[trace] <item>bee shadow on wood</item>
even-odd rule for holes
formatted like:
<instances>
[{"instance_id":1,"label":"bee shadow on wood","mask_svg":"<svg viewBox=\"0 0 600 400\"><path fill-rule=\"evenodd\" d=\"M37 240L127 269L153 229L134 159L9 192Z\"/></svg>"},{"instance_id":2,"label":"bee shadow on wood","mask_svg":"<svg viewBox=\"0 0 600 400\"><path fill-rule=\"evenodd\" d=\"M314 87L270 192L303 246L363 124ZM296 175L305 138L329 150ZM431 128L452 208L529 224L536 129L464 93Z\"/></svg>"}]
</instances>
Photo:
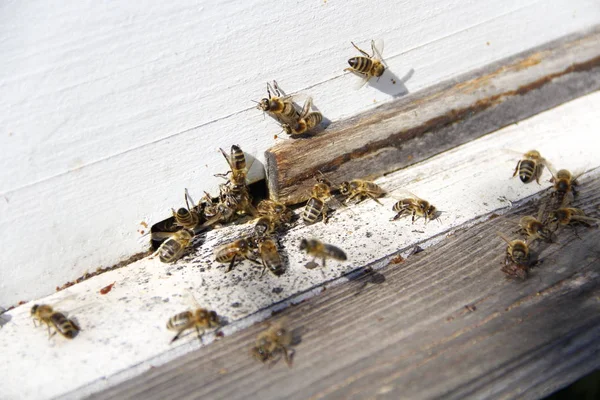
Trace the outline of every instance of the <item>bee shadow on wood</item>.
<instances>
[{"instance_id":1,"label":"bee shadow on wood","mask_svg":"<svg viewBox=\"0 0 600 400\"><path fill-rule=\"evenodd\" d=\"M409 92L405 84L413 76L415 71L412 67L403 77L397 77L390 69L386 69L383 75L379 79L371 78L368 83L368 85L386 94L396 97L401 97L407 95Z\"/></svg>"},{"instance_id":2,"label":"bee shadow on wood","mask_svg":"<svg viewBox=\"0 0 600 400\"><path fill-rule=\"evenodd\" d=\"M365 287L370 284L377 285L383 284L386 280L385 276L379 272L375 271L370 267L366 267L353 272L349 274L348 279L350 281L359 283L357 291L354 295L357 296L361 294Z\"/></svg>"}]
</instances>

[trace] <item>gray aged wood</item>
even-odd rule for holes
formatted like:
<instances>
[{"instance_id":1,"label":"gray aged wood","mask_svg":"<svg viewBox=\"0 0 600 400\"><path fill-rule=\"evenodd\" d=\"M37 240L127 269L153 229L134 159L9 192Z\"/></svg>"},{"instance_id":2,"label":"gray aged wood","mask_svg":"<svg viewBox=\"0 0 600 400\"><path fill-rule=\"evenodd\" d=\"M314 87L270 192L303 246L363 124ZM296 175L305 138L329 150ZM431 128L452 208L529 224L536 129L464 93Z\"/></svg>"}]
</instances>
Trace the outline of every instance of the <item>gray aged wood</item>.
<instances>
[{"instance_id":1,"label":"gray aged wood","mask_svg":"<svg viewBox=\"0 0 600 400\"><path fill-rule=\"evenodd\" d=\"M267 177L271 197L290 205L307 200L316 175L319 171L335 182L359 178L375 178L422 160L446 150L600 88L600 25L592 31L553 42L397 100L347 120L330 125L323 134L310 138L282 142L265 152Z\"/></svg>"},{"instance_id":2,"label":"gray aged wood","mask_svg":"<svg viewBox=\"0 0 600 400\"><path fill-rule=\"evenodd\" d=\"M499 217L491 214L486 221L470 228L448 233L444 241L404 260L394 255L374 255L374 266L385 264L383 268L354 275L349 282L327 289L320 295L284 310L275 318L286 317L301 340L296 349L293 368L288 369L282 361L269 368L249 358L249 348L264 325L253 326L92 397L106 399L142 398L147 399L276 399L403 399L433 398L460 399L469 397L534 399L544 396L600 367L600 229L564 229L558 233L558 243L533 246L541 261L527 281L509 281L500 270L506 246L495 234L499 230L512 237L520 215L535 214L537 205L530 201ZM583 208L590 216L600 215L600 178L582 182L580 195L575 205Z\"/></svg>"}]
</instances>

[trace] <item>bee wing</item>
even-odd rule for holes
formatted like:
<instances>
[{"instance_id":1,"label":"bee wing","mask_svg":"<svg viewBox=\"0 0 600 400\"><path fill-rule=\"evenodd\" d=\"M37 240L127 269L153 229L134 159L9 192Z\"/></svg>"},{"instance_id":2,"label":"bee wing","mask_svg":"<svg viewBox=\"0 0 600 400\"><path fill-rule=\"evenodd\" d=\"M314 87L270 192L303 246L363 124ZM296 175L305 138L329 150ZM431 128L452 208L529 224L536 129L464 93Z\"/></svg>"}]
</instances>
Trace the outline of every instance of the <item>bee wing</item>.
<instances>
[{"instance_id":1,"label":"bee wing","mask_svg":"<svg viewBox=\"0 0 600 400\"><path fill-rule=\"evenodd\" d=\"M360 89L367 84L371 77L368 75L363 74L347 69L348 70L361 78L361 79L355 82L353 86L354 90L358 90Z\"/></svg>"},{"instance_id":2,"label":"bee wing","mask_svg":"<svg viewBox=\"0 0 600 400\"><path fill-rule=\"evenodd\" d=\"M499 237L508 244L510 244L511 240L504 234L501 232L498 231L496 232Z\"/></svg>"},{"instance_id":3,"label":"bee wing","mask_svg":"<svg viewBox=\"0 0 600 400\"><path fill-rule=\"evenodd\" d=\"M305 101L302 110L300 114L300 118L303 118L307 116L310 111L312 107L313 101L312 102L312 97L308 97Z\"/></svg>"},{"instance_id":4,"label":"bee wing","mask_svg":"<svg viewBox=\"0 0 600 400\"><path fill-rule=\"evenodd\" d=\"M278 83L274 80L273 81L273 85L275 89L275 92L278 97L290 97L292 96L287 96L285 92L279 87Z\"/></svg>"},{"instance_id":5,"label":"bee wing","mask_svg":"<svg viewBox=\"0 0 600 400\"><path fill-rule=\"evenodd\" d=\"M421 198L413 193L406 189L400 189L390 193L390 196L394 198L399 200L403 199L410 198L417 200L422 200Z\"/></svg>"},{"instance_id":6,"label":"bee wing","mask_svg":"<svg viewBox=\"0 0 600 400\"><path fill-rule=\"evenodd\" d=\"M226 160L231 170L232 168L233 170L233 166L229 155L221 148L219 148L220 152L222 153Z\"/></svg>"},{"instance_id":7,"label":"bee wing","mask_svg":"<svg viewBox=\"0 0 600 400\"><path fill-rule=\"evenodd\" d=\"M186 301L194 307L194 309L201 308L201 307L197 300L192 292L188 289L185 293Z\"/></svg>"},{"instance_id":8,"label":"bee wing","mask_svg":"<svg viewBox=\"0 0 600 400\"><path fill-rule=\"evenodd\" d=\"M376 58L383 63L387 69L387 65L384 60L382 56L384 46L384 42L382 38L379 39L375 40L374 41L373 39L371 43L374 56Z\"/></svg>"}]
</instances>

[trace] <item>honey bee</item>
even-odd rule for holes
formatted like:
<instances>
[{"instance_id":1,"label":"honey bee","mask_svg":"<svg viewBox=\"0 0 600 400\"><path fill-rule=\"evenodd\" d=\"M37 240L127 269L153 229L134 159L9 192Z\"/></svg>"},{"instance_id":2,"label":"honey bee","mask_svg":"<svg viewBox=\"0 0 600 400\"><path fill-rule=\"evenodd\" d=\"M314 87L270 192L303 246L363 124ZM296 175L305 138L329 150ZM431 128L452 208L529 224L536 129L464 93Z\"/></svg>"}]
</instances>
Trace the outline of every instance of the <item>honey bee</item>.
<instances>
[{"instance_id":1,"label":"honey bee","mask_svg":"<svg viewBox=\"0 0 600 400\"><path fill-rule=\"evenodd\" d=\"M263 275L266 269L267 269L275 275L278 276L282 275L284 272L284 266L278 251L277 246L274 240L268 237L261 237L256 239L256 242L258 246L258 252L262 261L263 269L261 276Z\"/></svg>"},{"instance_id":2,"label":"honey bee","mask_svg":"<svg viewBox=\"0 0 600 400\"><path fill-rule=\"evenodd\" d=\"M552 238L553 235L550 229L542 222L539 219L532 216L525 216L520 219L519 223L520 227L520 231L527 235L528 239L530 242L537 239L541 239L547 242L553 242Z\"/></svg>"},{"instance_id":3,"label":"honey bee","mask_svg":"<svg viewBox=\"0 0 600 400\"><path fill-rule=\"evenodd\" d=\"M577 178L583 173L578 174L575 178L571 172L565 169L560 169L555 175L553 172L553 176L549 181L554 184L554 191L552 195L558 198L562 206L566 206L570 199L567 195L576 196L578 193L576 187L578 184Z\"/></svg>"},{"instance_id":4,"label":"honey bee","mask_svg":"<svg viewBox=\"0 0 600 400\"><path fill-rule=\"evenodd\" d=\"M226 178L231 172L231 177L228 179L232 186L232 190L237 192L246 188L247 170L246 159L244 153L238 145L232 145L229 157L223 149L219 149L225 158L231 170L224 174L216 174L215 176L223 177Z\"/></svg>"},{"instance_id":5,"label":"honey bee","mask_svg":"<svg viewBox=\"0 0 600 400\"><path fill-rule=\"evenodd\" d=\"M331 197L330 186L326 183L320 182L314 185L309 199L302 213L302 218L306 225L315 223L320 216L322 216L322 220L325 224L327 221L327 214L328 210L327 201Z\"/></svg>"},{"instance_id":6,"label":"honey bee","mask_svg":"<svg viewBox=\"0 0 600 400\"><path fill-rule=\"evenodd\" d=\"M293 359L294 351L288 348L292 345L293 337L292 333L285 325L285 321L280 321L273 323L264 331L258 335L254 346L251 351L252 356L263 363L270 361L276 363L278 354L282 354L288 366L291 367Z\"/></svg>"},{"instance_id":7,"label":"honey bee","mask_svg":"<svg viewBox=\"0 0 600 400\"><path fill-rule=\"evenodd\" d=\"M527 242L518 239L514 240L511 240L502 233L498 232L499 237L508 244L506 251L505 264L502 269L502 270L508 277L526 279L528 275L531 264L531 257L529 247Z\"/></svg>"},{"instance_id":8,"label":"honey bee","mask_svg":"<svg viewBox=\"0 0 600 400\"><path fill-rule=\"evenodd\" d=\"M291 96L285 96L278 86L277 82L273 80L273 88L268 82L267 85L268 98L263 98L258 104L257 108L269 114L282 123L292 123L296 120L298 115ZM275 96L272 95L273 92Z\"/></svg>"},{"instance_id":9,"label":"honey bee","mask_svg":"<svg viewBox=\"0 0 600 400\"><path fill-rule=\"evenodd\" d=\"M541 221L545 210L545 206L541 206L538 212L537 218L532 216L525 216L520 219L519 224L520 228L520 232L524 233L528 238L529 243L535 241L533 240L541 239L547 242L553 242L553 234L551 230L547 227L547 224Z\"/></svg>"},{"instance_id":10,"label":"honey bee","mask_svg":"<svg viewBox=\"0 0 600 400\"><path fill-rule=\"evenodd\" d=\"M278 226L276 221L274 217L268 216L261 216L257 221L254 227L254 231L255 235L259 238L267 236L274 232Z\"/></svg>"},{"instance_id":11,"label":"honey bee","mask_svg":"<svg viewBox=\"0 0 600 400\"><path fill-rule=\"evenodd\" d=\"M301 112L297 119L291 123L285 123L281 124L283 131L287 134L291 136L295 136L300 135L307 133L313 129L317 126L322 122L323 118L322 114L318 111L309 111L312 107L312 98L308 98L305 103Z\"/></svg>"},{"instance_id":12,"label":"honey bee","mask_svg":"<svg viewBox=\"0 0 600 400\"><path fill-rule=\"evenodd\" d=\"M600 221L600 219L598 219L586 216L582 209L569 207L563 207L555 210L549 213L548 218L548 223L556 227L555 230L560 225L566 226L569 225L581 224L587 227L591 227L595 224L597 225Z\"/></svg>"},{"instance_id":13,"label":"honey bee","mask_svg":"<svg viewBox=\"0 0 600 400\"><path fill-rule=\"evenodd\" d=\"M78 333L80 329L74 321L69 319L63 314L54 310L51 306L43 304L40 305L36 304L31 308L31 315L34 321L34 326L36 321L46 324L48 328L49 338L53 337L57 332L67 339L73 339ZM51 334L50 329L51 325L55 331Z\"/></svg>"},{"instance_id":14,"label":"honey bee","mask_svg":"<svg viewBox=\"0 0 600 400\"><path fill-rule=\"evenodd\" d=\"M183 332L192 328L195 328L199 339L201 341L206 329L215 328L220 325L217 313L200 307L194 297L193 299L196 306L196 309L182 312L174 316L169 319L166 326L168 330L177 331L176 336L170 341L172 343L179 338Z\"/></svg>"},{"instance_id":15,"label":"honey bee","mask_svg":"<svg viewBox=\"0 0 600 400\"><path fill-rule=\"evenodd\" d=\"M310 255L313 256L313 263L316 258L321 258L323 267L326 267L326 258L331 258L336 260L343 261L347 260L347 257L344 251L337 247L332 245L323 243L315 239L302 239L300 245L300 250L305 251Z\"/></svg>"},{"instance_id":16,"label":"honey bee","mask_svg":"<svg viewBox=\"0 0 600 400\"><path fill-rule=\"evenodd\" d=\"M371 42L371 46L373 54L370 55L351 42L355 49L359 51L363 56L352 57L348 61L350 67L345 69L344 71L349 71L363 78L360 82L358 88L364 86L372 77L376 77L379 79L383 74L387 66L384 61L382 56L383 48L383 40L378 40L377 43L373 40Z\"/></svg>"},{"instance_id":17,"label":"honey bee","mask_svg":"<svg viewBox=\"0 0 600 400\"><path fill-rule=\"evenodd\" d=\"M346 202L357 197L360 202L365 198L368 197L372 199L382 206L382 204L377 198L385 194L385 191L379 186L373 182L357 179L349 181L342 182L339 188L341 194L347 196Z\"/></svg>"},{"instance_id":18,"label":"honey bee","mask_svg":"<svg viewBox=\"0 0 600 400\"><path fill-rule=\"evenodd\" d=\"M152 256L153 257L158 255L161 262L166 263L171 263L177 261L184 253L191 243L194 236L194 234L190 229L183 229L169 234L170 236L160 246Z\"/></svg>"},{"instance_id":19,"label":"honey bee","mask_svg":"<svg viewBox=\"0 0 600 400\"><path fill-rule=\"evenodd\" d=\"M180 208L176 211L172 208L172 213L175 220L175 224L184 228L190 229L194 229L198 225L200 221L200 215L194 208L190 208L188 199L190 197L188 192L186 188L185 193L186 208Z\"/></svg>"},{"instance_id":20,"label":"honey bee","mask_svg":"<svg viewBox=\"0 0 600 400\"><path fill-rule=\"evenodd\" d=\"M530 150L523 155L523 159L519 160L515 168L513 175L513 177L518 174L520 180L524 183L530 183L535 179L538 184L540 183L539 181L544 165L548 165L548 163L541 155L539 151L535 150Z\"/></svg>"},{"instance_id":21,"label":"honey bee","mask_svg":"<svg viewBox=\"0 0 600 400\"><path fill-rule=\"evenodd\" d=\"M203 213L206 220L202 225L203 228L209 227L219 222L229 222L236 214L237 200L233 201L229 201L229 199L222 190L220 200L216 203L214 202L209 194L205 192Z\"/></svg>"},{"instance_id":22,"label":"honey bee","mask_svg":"<svg viewBox=\"0 0 600 400\"><path fill-rule=\"evenodd\" d=\"M392 221L396 220L406 215L412 215L412 223L414 223L416 217L423 217L426 224L428 220L438 219L437 215L438 213L437 208L428 202L409 192L407 192L409 196L402 199L395 203L392 209L397 213L392 219Z\"/></svg>"},{"instance_id":23,"label":"honey bee","mask_svg":"<svg viewBox=\"0 0 600 400\"><path fill-rule=\"evenodd\" d=\"M236 260L243 259L247 259L258 264L254 251L255 244L253 242L250 238L244 237L224 245L215 250L215 260L220 263L230 263L226 271L226 272L230 272L234 265Z\"/></svg>"},{"instance_id":24,"label":"honey bee","mask_svg":"<svg viewBox=\"0 0 600 400\"><path fill-rule=\"evenodd\" d=\"M292 220L294 215L293 212L282 203L277 202L273 200L265 199L258 203L256 208L258 216L267 216L272 217L280 223L290 223Z\"/></svg>"}]
</instances>

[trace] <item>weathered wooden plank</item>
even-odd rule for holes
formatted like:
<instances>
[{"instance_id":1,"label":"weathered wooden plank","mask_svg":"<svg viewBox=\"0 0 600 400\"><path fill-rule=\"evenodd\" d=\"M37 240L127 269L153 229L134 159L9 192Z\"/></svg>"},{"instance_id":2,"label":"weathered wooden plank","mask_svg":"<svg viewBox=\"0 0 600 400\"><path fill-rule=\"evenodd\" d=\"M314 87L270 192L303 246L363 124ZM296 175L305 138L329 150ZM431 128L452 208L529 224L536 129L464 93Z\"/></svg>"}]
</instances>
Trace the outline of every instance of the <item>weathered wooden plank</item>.
<instances>
[{"instance_id":1,"label":"weathered wooden plank","mask_svg":"<svg viewBox=\"0 0 600 400\"><path fill-rule=\"evenodd\" d=\"M558 244L534 245L541 261L527 281L508 281L500 270L506 245L495 234L499 230L510 234L521 215L535 213L537 204L531 200L500 217L491 216L483 223L457 232L442 242L404 260L390 256L386 267L356 276L347 284L337 286L282 312L276 318L287 317L302 341L296 346L295 365L289 370L282 362L270 369L251 359L247 351L263 326L255 325L92 397L99 398L189 399L194 398L260 399L383 398L387 399L410 398L539 398L600 367L600 230L579 228L577 234L568 228L558 233ZM583 182L577 203L590 215L597 215L600 204L600 176Z\"/></svg>"},{"instance_id":2,"label":"weathered wooden plank","mask_svg":"<svg viewBox=\"0 0 600 400\"><path fill-rule=\"evenodd\" d=\"M329 126L325 134L310 138L284 142L268 150L265 154L268 183L271 197L287 204L294 204L307 200L316 174L320 171L335 182L358 178L374 178L414 163L483 135L600 88L600 26L594 30L562 39L491 65L387 104L349 119Z\"/></svg>"}]
</instances>

